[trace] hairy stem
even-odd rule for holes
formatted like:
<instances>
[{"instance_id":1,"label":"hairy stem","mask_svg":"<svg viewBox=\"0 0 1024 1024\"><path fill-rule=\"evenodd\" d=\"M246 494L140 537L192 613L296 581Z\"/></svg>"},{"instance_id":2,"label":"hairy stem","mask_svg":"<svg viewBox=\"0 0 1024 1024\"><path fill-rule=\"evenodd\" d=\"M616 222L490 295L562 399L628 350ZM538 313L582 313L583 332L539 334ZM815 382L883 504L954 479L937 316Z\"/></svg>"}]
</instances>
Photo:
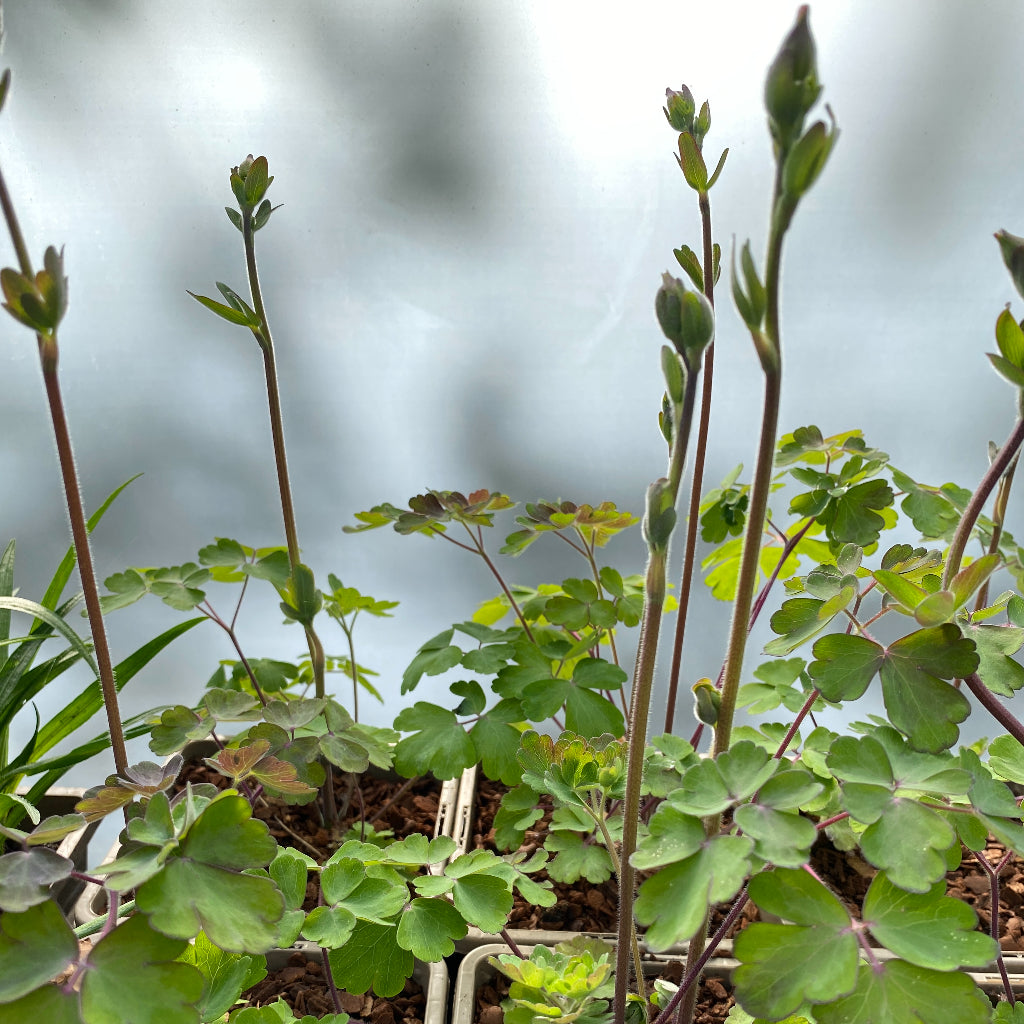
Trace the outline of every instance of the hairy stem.
<instances>
[{"instance_id":1,"label":"hairy stem","mask_svg":"<svg viewBox=\"0 0 1024 1024\"><path fill-rule=\"evenodd\" d=\"M796 201L789 199L781 192L781 156L777 168L765 270L766 313L765 336L758 351L765 377L762 423L751 490L735 598L722 681L721 698L711 754L716 758L729 748L758 571L761 540L767 517L781 396L782 361L779 322L779 290L783 241L796 207ZM706 925L690 941L686 970L691 971L704 952ZM692 989L681 1004L678 1018L679 1024L692 1022L697 990ZM711 816L704 822L708 836L716 835L721 827L721 814Z\"/></svg>"},{"instance_id":2,"label":"hairy stem","mask_svg":"<svg viewBox=\"0 0 1024 1024\"><path fill-rule=\"evenodd\" d=\"M688 513L684 558L679 591L679 602L673 646L665 718L665 733L673 732L683 647L693 580L699 519L699 513L708 440L712 398L714 363L714 342L705 351L702 386L701 409L695 447ZM713 249L709 193L701 191L699 198L702 227L704 293L713 308L714 302Z\"/></svg>"},{"instance_id":3,"label":"hairy stem","mask_svg":"<svg viewBox=\"0 0 1024 1024\"><path fill-rule=\"evenodd\" d=\"M630 969L630 951L636 933L633 912L637 873L630 861L637 842L644 756L649 708L652 694L656 657L666 589L667 547L656 548L651 544L646 576L644 608L631 696L628 729L627 778L623 807L623 833L621 843L620 893L614 1010L616 1024L624 1024ZM697 377L695 372L687 372L679 424L674 425L668 480L669 490L674 503L678 493L693 416Z\"/></svg>"},{"instance_id":4,"label":"hairy stem","mask_svg":"<svg viewBox=\"0 0 1024 1024\"><path fill-rule=\"evenodd\" d=\"M55 333L49 337L37 332L37 343L45 390L50 412L72 535L94 648L115 765L118 772L126 771L128 764L117 694L117 688L102 613L90 546L89 535L58 378L59 347ZM34 272L11 198L4 177L0 173L0 205L23 275L32 277Z\"/></svg>"}]
</instances>

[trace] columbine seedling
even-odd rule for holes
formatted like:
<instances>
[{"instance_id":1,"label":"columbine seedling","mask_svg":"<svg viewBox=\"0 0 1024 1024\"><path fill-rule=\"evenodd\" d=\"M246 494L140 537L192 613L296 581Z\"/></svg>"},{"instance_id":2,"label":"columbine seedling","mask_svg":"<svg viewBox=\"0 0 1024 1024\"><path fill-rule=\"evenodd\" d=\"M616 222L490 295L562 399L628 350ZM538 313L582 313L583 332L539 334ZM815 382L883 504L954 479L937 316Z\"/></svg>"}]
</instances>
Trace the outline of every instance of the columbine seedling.
<instances>
[{"instance_id":1,"label":"columbine seedling","mask_svg":"<svg viewBox=\"0 0 1024 1024\"><path fill-rule=\"evenodd\" d=\"M330 577L326 595L301 559L286 460L274 347L256 271L254 237L271 216L267 159L247 157L229 176L238 207L227 214L242 235L249 299L218 283L224 301L195 297L224 320L250 330L263 356L285 546L258 550L221 538L186 565L121 573L109 581L108 610L150 593L218 624L238 657L217 670L199 707L166 710L153 732L153 749L170 761L127 765L99 609L56 376L57 332L67 301L62 253L51 247L34 273L0 178L0 197L21 268L0 271L6 309L37 334L117 767L72 816L0 833L19 847L0 861L0 1015L13 1020L155 1019L152 992L161 991L160 1022L187 1024L219 1018L262 971L261 953L303 935L322 947L330 985L398 992L414 961L446 958L470 927L503 933L515 894L544 907L557 898L539 868L560 882L615 876L621 899L616 951L588 943L496 959L513 984L506 1007L511 1022L691 1022L699 973L751 900L762 916L735 937L735 1021L787 1020L794 1024L1007 1024L1024 1019L998 948L999 869L983 860L989 836L1024 854L1024 822L1014 787L1024 784L1024 726L1003 701L1024 687L1018 653L1024 645L1024 556L1005 524L1024 429L1024 328L1008 307L997 316L991 365L1016 390L1017 420L974 490L920 483L854 429L831 434L807 423L779 437L783 352L778 302L783 245L802 200L824 169L839 135L832 114L806 125L822 91L805 7L768 70L764 93L775 166L766 254L760 264L746 242L731 257L731 296L765 376L762 426L749 483L739 468L702 498L721 253L712 238L710 192L724 169L726 150L710 173L704 152L712 117L685 86L668 92L664 113L677 138L679 169L698 199L702 245L674 250L685 279L665 273L655 299L665 386L659 425L668 450L665 474L649 487L642 525L648 555L644 574L626 575L598 561L598 548L636 520L611 504L529 503L501 552L515 556L546 534L573 547L586 565L580 576L528 588L507 581L483 535L514 502L501 492L434 491L359 514L352 532L382 526L446 540L482 559L501 594L419 648L401 684L406 694L426 675L468 672L450 685L455 708L420 701L399 711L393 731L364 727L325 688L330 663L365 686L352 639L355 617L391 609ZM501 857L481 849L455 859L450 838L345 837L324 864L277 845L251 808L266 792L306 801L322 790L325 819L334 820L330 773L393 763L404 772L452 775L479 761L488 774L514 784L494 824L499 842L515 848L540 819L542 797L553 811L541 850ZM86 955L48 897L50 885L70 869L44 845L92 818L123 809L127 822L121 856L87 877L105 879L110 909ZM703 562L712 595L733 604L723 665L689 673L698 725L688 740L673 733L698 534L715 547ZM275 585L285 618L303 627L309 659L301 666L248 658L234 631L240 602L252 578ZM693 472L664 735L647 737L677 507L694 424ZM820 832L877 869L862 907L851 911L810 865ZM171 796L186 740L210 734L220 722L246 722L244 734L208 759L235 787L190 786ZM974 912L945 894L945 875L966 853L982 862L992 904L991 935L977 930ZM837 733L817 718L866 694L876 683L886 713ZM644 984L645 954L689 942L681 984ZM960 727L979 704L1007 734L959 747ZM963 971L996 961L1006 997L995 1010ZM1024 240L1002 230L996 237L1014 285L1024 298ZM347 656L328 658L313 623L325 609L346 636ZM639 648L627 701L616 631L639 625ZM94 653L65 630L54 600L22 609L65 637L83 660ZM760 664L748 669L748 633L762 615L775 633ZM221 615L207 594L213 582L241 588L233 614ZM284 1009L237 1009L237 1024L289 1019ZM915 543L882 541L898 524L917 533ZM737 708L783 719L736 725ZM0 584L11 606L9 562L0 559ZM317 907L303 906L309 880L316 879ZM989 596L1006 575L1016 588Z\"/></svg>"}]
</instances>

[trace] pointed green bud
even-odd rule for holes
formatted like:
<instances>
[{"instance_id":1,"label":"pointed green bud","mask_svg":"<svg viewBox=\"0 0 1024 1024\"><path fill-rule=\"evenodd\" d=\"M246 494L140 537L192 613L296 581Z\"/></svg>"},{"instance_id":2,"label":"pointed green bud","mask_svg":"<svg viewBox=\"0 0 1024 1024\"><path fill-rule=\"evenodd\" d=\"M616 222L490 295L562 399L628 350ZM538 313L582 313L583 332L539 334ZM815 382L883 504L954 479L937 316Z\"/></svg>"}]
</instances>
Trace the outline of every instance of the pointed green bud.
<instances>
[{"instance_id":1,"label":"pointed green bud","mask_svg":"<svg viewBox=\"0 0 1024 1024\"><path fill-rule=\"evenodd\" d=\"M696 108L694 97L688 87L684 83L678 91L666 88L666 105L663 109L667 120L673 129L680 133L693 131L694 115Z\"/></svg>"},{"instance_id":2,"label":"pointed green bud","mask_svg":"<svg viewBox=\"0 0 1024 1024\"><path fill-rule=\"evenodd\" d=\"M1009 271L1015 287L1020 295L1024 298L1024 238L1011 234L1004 230L1000 230L995 235L1000 247L1004 262Z\"/></svg>"},{"instance_id":3,"label":"pointed green bud","mask_svg":"<svg viewBox=\"0 0 1024 1024\"><path fill-rule=\"evenodd\" d=\"M662 285L656 296L656 314L663 333L672 342L689 372L696 372L700 368L704 349L713 341L715 328L713 308L703 294L687 290L682 280L665 273Z\"/></svg>"},{"instance_id":4,"label":"pointed green bud","mask_svg":"<svg viewBox=\"0 0 1024 1024\"><path fill-rule=\"evenodd\" d=\"M659 428L667 444L671 447L673 436L673 405L667 393L664 393L662 400L662 407L659 411L658 418Z\"/></svg>"},{"instance_id":5,"label":"pointed green bud","mask_svg":"<svg viewBox=\"0 0 1024 1024\"><path fill-rule=\"evenodd\" d=\"M313 574L309 567L297 562L285 588L279 588L279 594L283 598L280 607L286 618L307 627L311 626L315 617L323 607L322 593L316 588Z\"/></svg>"},{"instance_id":6,"label":"pointed green bud","mask_svg":"<svg viewBox=\"0 0 1024 1024\"><path fill-rule=\"evenodd\" d=\"M779 150L786 152L802 132L804 118L816 101L821 91L817 73L815 44L808 25L808 5L803 5L798 9L796 22L769 69L765 84L764 97L772 136Z\"/></svg>"},{"instance_id":7,"label":"pointed green bud","mask_svg":"<svg viewBox=\"0 0 1024 1024\"><path fill-rule=\"evenodd\" d=\"M250 212L257 207L274 179L268 172L268 163L266 157L262 156L254 158L250 153L241 164L232 168L229 179L232 191L243 212ZM263 221L264 224L269 216L269 208Z\"/></svg>"},{"instance_id":8,"label":"pointed green bud","mask_svg":"<svg viewBox=\"0 0 1024 1024\"><path fill-rule=\"evenodd\" d=\"M671 403L678 406L682 404L684 396L685 380L685 369L679 355L671 346L663 345L661 352L661 360L663 375L666 382L667 394Z\"/></svg>"},{"instance_id":9,"label":"pointed green bud","mask_svg":"<svg viewBox=\"0 0 1024 1024\"><path fill-rule=\"evenodd\" d=\"M1011 314L1008 306L1002 312L997 320L995 331L996 340L1001 354L986 353L996 371L1008 381L1019 388L1024 388L1024 331Z\"/></svg>"},{"instance_id":10,"label":"pointed green bud","mask_svg":"<svg viewBox=\"0 0 1024 1024\"><path fill-rule=\"evenodd\" d=\"M36 332L47 337L52 337L66 312L68 303L67 287L68 281L64 275L63 248L59 252L51 245L44 254L44 267L32 279L9 267L0 271L0 287L6 300L2 305L15 319Z\"/></svg>"},{"instance_id":11,"label":"pointed green bud","mask_svg":"<svg viewBox=\"0 0 1024 1024\"><path fill-rule=\"evenodd\" d=\"M692 686L694 697L694 715L701 722L712 727L717 724L721 700L721 694L709 678L703 678Z\"/></svg>"},{"instance_id":12,"label":"pointed green bud","mask_svg":"<svg viewBox=\"0 0 1024 1024\"><path fill-rule=\"evenodd\" d=\"M676 523L676 514L673 494L667 478L659 478L652 483L648 490L645 516L643 522L643 533L651 553L664 553L668 548L670 538Z\"/></svg>"},{"instance_id":13,"label":"pointed green bud","mask_svg":"<svg viewBox=\"0 0 1024 1024\"><path fill-rule=\"evenodd\" d=\"M832 131L828 130L824 122L818 121L792 146L785 158L782 176L782 186L785 193L794 199L799 199L810 189L822 170L830 154L838 134L833 122Z\"/></svg>"},{"instance_id":14,"label":"pointed green bud","mask_svg":"<svg viewBox=\"0 0 1024 1024\"><path fill-rule=\"evenodd\" d=\"M692 133L698 146L702 145L704 139L710 130L711 122L710 107L707 100L702 105L699 114L695 119Z\"/></svg>"},{"instance_id":15,"label":"pointed green bud","mask_svg":"<svg viewBox=\"0 0 1024 1024\"><path fill-rule=\"evenodd\" d=\"M731 261L731 285L734 302L741 317L750 331L758 331L763 324L766 308L766 292L759 278L750 249L749 239L744 245L741 254L741 264L746 290L740 282L736 269L734 243Z\"/></svg>"}]
</instances>

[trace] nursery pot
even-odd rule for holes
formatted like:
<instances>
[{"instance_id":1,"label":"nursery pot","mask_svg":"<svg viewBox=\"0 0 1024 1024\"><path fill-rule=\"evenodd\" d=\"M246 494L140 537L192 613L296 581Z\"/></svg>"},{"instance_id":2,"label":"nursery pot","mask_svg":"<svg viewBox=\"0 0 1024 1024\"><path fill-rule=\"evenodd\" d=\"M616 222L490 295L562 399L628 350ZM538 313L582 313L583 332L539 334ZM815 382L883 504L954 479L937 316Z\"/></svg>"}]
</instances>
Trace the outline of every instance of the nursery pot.
<instances>
[{"instance_id":1,"label":"nursery pot","mask_svg":"<svg viewBox=\"0 0 1024 1024\"><path fill-rule=\"evenodd\" d=\"M452 1015L452 1024L474 1024L478 989L496 978L500 972L489 962L488 957L511 953L510 947L502 943L492 943L478 946L466 954L459 968L455 986ZM713 958L708 963L703 973L704 978L720 979L728 989L732 970L737 966L737 962L730 959ZM663 973L667 964L679 957L672 955L644 961L644 977L654 978ZM522 953L528 956L534 946L519 947Z\"/></svg>"}]
</instances>

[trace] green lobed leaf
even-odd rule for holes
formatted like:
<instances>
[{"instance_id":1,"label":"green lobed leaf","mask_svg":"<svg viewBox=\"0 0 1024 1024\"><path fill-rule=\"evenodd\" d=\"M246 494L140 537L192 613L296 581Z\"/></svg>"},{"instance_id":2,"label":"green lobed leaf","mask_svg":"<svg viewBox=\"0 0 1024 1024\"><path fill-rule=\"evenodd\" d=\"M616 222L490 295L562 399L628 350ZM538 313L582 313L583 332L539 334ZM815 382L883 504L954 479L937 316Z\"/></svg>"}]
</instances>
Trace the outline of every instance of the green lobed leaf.
<instances>
[{"instance_id":1,"label":"green lobed leaf","mask_svg":"<svg viewBox=\"0 0 1024 1024\"><path fill-rule=\"evenodd\" d=\"M741 963L734 973L737 1001L751 1014L777 1019L793 1012L804 1002L826 1003L853 990L858 974L858 944L850 926L849 915L838 900L827 888L803 870L777 869L755 875L750 881L748 889L751 899L765 911L785 917L794 924L768 924L757 922L740 933L734 943L734 953Z\"/></svg>"},{"instance_id":2,"label":"green lobed leaf","mask_svg":"<svg viewBox=\"0 0 1024 1024\"><path fill-rule=\"evenodd\" d=\"M812 649L815 659L808 665L807 669L816 686L827 699L834 701L854 700L862 696L884 660L885 650L875 643L859 636L834 633L821 638L815 642Z\"/></svg>"},{"instance_id":3,"label":"green lobed leaf","mask_svg":"<svg viewBox=\"0 0 1024 1024\"><path fill-rule=\"evenodd\" d=\"M74 867L72 861L53 850L42 847L28 850L15 850L0 857L0 909L7 913L19 913L50 900L50 886L56 882L69 877Z\"/></svg>"},{"instance_id":4,"label":"green lobed leaf","mask_svg":"<svg viewBox=\"0 0 1024 1024\"><path fill-rule=\"evenodd\" d=\"M194 965L203 978L203 993L198 1005L199 1016L202 1021L215 1021L223 1017L237 1002L242 992L263 979L267 973L265 957L234 954L222 951L209 940L201 931L192 943L187 944L179 959L182 963Z\"/></svg>"},{"instance_id":5,"label":"green lobed leaf","mask_svg":"<svg viewBox=\"0 0 1024 1024\"><path fill-rule=\"evenodd\" d=\"M718 836L704 842L696 853L686 859L669 865L642 884L634 907L637 920L647 926L647 945L654 951L665 949L677 942L689 940L702 925L709 905L731 899L741 888L749 870L753 842L746 836ZM642 866L634 854L633 863L638 867Z\"/></svg>"},{"instance_id":6,"label":"green lobed leaf","mask_svg":"<svg viewBox=\"0 0 1024 1024\"><path fill-rule=\"evenodd\" d=\"M438 962L455 951L455 941L464 938L468 930L465 922L458 910L444 899L419 897L411 901L398 924L397 939L399 945L409 950L419 959L425 962Z\"/></svg>"},{"instance_id":7,"label":"green lobed leaf","mask_svg":"<svg viewBox=\"0 0 1024 1024\"><path fill-rule=\"evenodd\" d=\"M815 1011L818 1024L948 1024L989 1024L992 1008L987 998L968 975L956 972L938 972L918 967L900 960L881 963L874 969L863 969L859 972L855 991Z\"/></svg>"},{"instance_id":8,"label":"green lobed leaf","mask_svg":"<svg viewBox=\"0 0 1024 1024\"><path fill-rule=\"evenodd\" d=\"M50 901L31 907L23 912L6 912L0 918L0 1006L25 996L60 973L77 958L78 952L76 939L55 902ZM9 1020L27 1019L12 1016Z\"/></svg>"},{"instance_id":9,"label":"green lobed leaf","mask_svg":"<svg viewBox=\"0 0 1024 1024\"><path fill-rule=\"evenodd\" d=\"M138 888L136 904L164 934L188 940L202 930L221 948L233 952L261 953L272 947L285 908L283 898L271 878L241 873L247 869L267 866L278 849L265 824L252 818L249 803L230 790L211 801L182 835L177 852L164 863L164 870Z\"/></svg>"},{"instance_id":10,"label":"green lobed leaf","mask_svg":"<svg viewBox=\"0 0 1024 1024\"><path fill-rule=\"evenodd\" d=\"M880 670L883 698L891 723L906 735L915 749L936 752L950 748L959 736L958 724L966 719L970 712L970 705L962 693L944 680L965 677L977 669L980 662L972 641L965 639L955 625L948 623L934 628L920 630L895 642L887 648Z\"/></svg>"},{"instance_id":11,"label":"green lobed leaf","mask_svg":"<svg viewBox=\"0 0 1024 1024\"><path fill-rule=\"evenodd\" d=\"M335 984L352 993L361 994L372 988L377 995L387 998L398 994L413 971L414 961L412 953L398 945L396 928L369 923L359 922L345 948L329 950L329 961Z\"/></svg>"},{"instance_id":12,"label":"green lobed leaf","mask_svg":"<svg viewBox=\"0 0 1024 1024\"><path fill-rule=\"evenodd\" d=\"M896 955L920 967L943 971L954 970L961 967L985 967L995 958L999 948L991 936L977 931L977 916L966 903L945 895L945 880L936 883L925 893L910 893L894 885L882 870L874 879L865 898L862 917L875 938Z\"/></svg>"},{"instance_id":13,"label":"green lobed leaf","mask_svg":"<svg viewBox=\"0 0 1024 1024\"><path fill-rule=\"evenodd\" d=\"M455 778L466 768L476 763L478 758L474 742L451 711L420 701L410 708L402 708L395 720L395 728L413 734L400 740L395 748L394 759L396 769L400 774L410 777L431 772L439 779Z\"/></svg>"},{"instance_id":14,"label":"green lobed leaf","mask_svg":"<svg viewBox=\"0 0 1024 1024\"><path fill-rule=\"evenodd\" d=\"M964 637L974 642L979 661L978 674L987 687L999 696L1010 697L1024 685L1024 667L1012 657L1024 646L1024 628L1010 625L988 624L976 624L968 622L962 625Z\"/></svg>"},{"instance_id":15,"label":"green lobed leaf","mask_svg":"<svg viewBox=\"0 0 1024 1024\"><path fill-rule=\"evenodd\" d=\"M89 969L84 975L81 994L82 1017L84 1021L130 1020L138 1024L194 1024L197 1018L196 1005L203 996L203 979L196 967L176 960L184 950L185 942L157 932L144 915L134 915L109 933L95 946L89 957Z\"/></svg>"}]
</instances>

